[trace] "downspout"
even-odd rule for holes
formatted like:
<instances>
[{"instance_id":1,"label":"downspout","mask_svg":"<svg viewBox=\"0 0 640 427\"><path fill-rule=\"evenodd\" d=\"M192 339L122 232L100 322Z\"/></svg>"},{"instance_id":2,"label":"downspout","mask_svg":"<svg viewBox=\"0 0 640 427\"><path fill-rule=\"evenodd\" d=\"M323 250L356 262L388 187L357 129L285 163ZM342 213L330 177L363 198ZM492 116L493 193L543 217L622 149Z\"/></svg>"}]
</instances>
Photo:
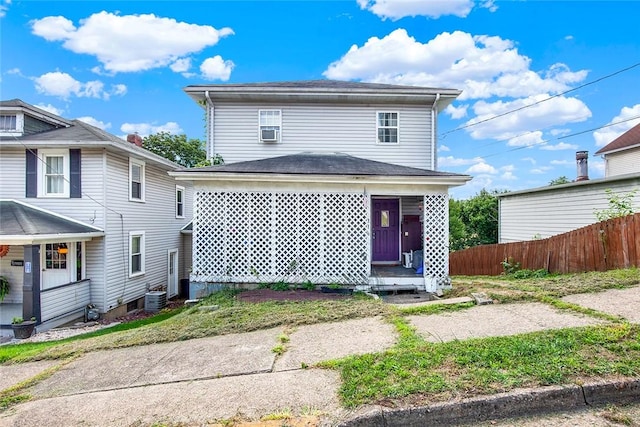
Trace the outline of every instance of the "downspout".
<instances>
[{"instance_id":1,"label":"downspout","mask_svg":"<svg viewBox=\"0 0 640 427\"><path fill-rule=\"evenodd\" d=\"M213 130L214 116L213 104L209 95L209 91L205 90L206 106L207 128L208 132L207 139L207 144L209 149L208 154L209 159L213 159L215 151L214 148L214 128Z\"/></svg>"},{"instance_id":2,"label":"downspout","mask_svg":"<svg viewBox=\"0 0 640 427\"><path fill-rule=\"evenodd\" d=\"M436 128L437 124L436 120L437 110L437 103L440 98L440 93L436 93L436 97L435 97L432 110L431 123L431 132L432 130L431 139L431 165L430 169L434 171L437 169L436 152L437 154L436 145Z\"/></svg>"}]
</instances>

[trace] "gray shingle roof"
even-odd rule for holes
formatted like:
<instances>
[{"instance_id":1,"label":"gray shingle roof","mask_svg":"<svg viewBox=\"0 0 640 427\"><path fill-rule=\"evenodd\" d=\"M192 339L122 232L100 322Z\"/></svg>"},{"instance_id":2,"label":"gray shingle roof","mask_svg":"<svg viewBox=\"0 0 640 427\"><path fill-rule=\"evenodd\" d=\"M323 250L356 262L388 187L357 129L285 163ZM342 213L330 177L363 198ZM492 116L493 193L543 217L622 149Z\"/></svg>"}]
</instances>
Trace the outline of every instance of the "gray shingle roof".
<instances>
[{"instance_id":1,"label":"gray shingle roof","mask_svg":"<svg viewBox=\"0 0 640 427\"><path fill-rule=\"evenodd\" d=\"M66 219L57 215L40 210L23 203L20 203L13 200L0 200L0 236L15 236L22 235L26 236L51 235L59 235L62 237L68 234L78 234L102 232L97 228Z\"/></svg>"},{"instance_id":2,"label":"gray shingle roof","mask_svg":"<svg viewBox=\"0 0 640 427\"><path fill-rule=\"evenodd\" d=\"M597 151L595 154L598 155L614 151L617 151L636 146L640 145L640 123L627 131Z\"/></svg>"},{"instance_id":3,"label":"gray shingle roof","mask_svg":"<svg viewBox=\"0 0 640 427\"><path fill-rule=\"evenodd\" d=\"M18 139L25 141L63 141L70 142L97 141L114 142L124 144L130 144L122 139L100 129L79 120L71 120L72 127L60 128L18 137Z\"/></svg>"},{"instance_id":4,"label":"gray shingle roof","mask_svg":"<svg viewBox=\"0 0 640 427\"><path fill-rule=\"evenodd\" d=\"M289 174L312 175L330 175L383 176L448 177L463 177L464 175L403 166L360 158L341 153L302 153L251 161L183 170L183 172L197 173L201 172L263 174Z\"/></svg>"}]
</instances>

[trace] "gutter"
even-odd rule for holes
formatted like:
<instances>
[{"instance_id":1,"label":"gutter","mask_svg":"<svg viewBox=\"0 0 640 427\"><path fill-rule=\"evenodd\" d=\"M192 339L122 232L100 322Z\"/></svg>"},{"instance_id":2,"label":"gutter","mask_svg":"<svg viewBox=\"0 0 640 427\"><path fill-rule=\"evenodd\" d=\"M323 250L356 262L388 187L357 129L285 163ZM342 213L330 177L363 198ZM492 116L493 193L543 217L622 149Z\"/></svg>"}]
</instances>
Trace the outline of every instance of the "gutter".
<instances>
[{"instance_id":1,"label":"gutter","mask_svg":"<svg viewBox=\"0 0 640 427\"><path fill-rule=\"evenodd\" d=\"M431 170L435 171L437 167L436 154L437 153L436 146L436 128L437 124L436 120L437 110L437 103L440 98L440 93L438 92L435 97L432 109L431 126L432 133L431 138Z\"/></svg>"},{"instance_id":2,"label":"gutter","mask_svg":"<svg viewBox=\"0 0 640 427\"><path fill-rule=\"evenodd\" d=\"M206 108L206 112L208 133L207 137L208 153L209 159L213 159L214 155L214 131L213 127L214 119L214 114L213 103L211 99L209 94L209 90L205 90Z\"/></svg>"}]
</instances>

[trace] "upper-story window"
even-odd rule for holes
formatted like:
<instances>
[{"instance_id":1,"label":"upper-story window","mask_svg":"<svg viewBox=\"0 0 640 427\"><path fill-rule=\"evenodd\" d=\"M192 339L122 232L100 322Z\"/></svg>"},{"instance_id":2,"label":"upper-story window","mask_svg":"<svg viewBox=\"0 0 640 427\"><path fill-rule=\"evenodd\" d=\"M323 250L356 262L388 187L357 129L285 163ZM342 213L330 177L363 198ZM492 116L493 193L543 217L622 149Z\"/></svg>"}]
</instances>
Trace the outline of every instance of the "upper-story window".
<instances>
[{"instance_id":1,"label":"upper-story window","mask_svg":"<svg viewBox=\"0 0 640 427\"><path fill-rule=\"evenodd\" d=\"M176 218L184 218L184 198L185 188L181 186L176 186Z\"/></svg>"},{"instance_id":2,"label":"upper-story window","mask_svg":"<svg viewBox=\"0 0 640 427\"><path fill-rule=\"evenodd\" d=\"M129 166L129 197L130 201L145 202L145 163L134 159L130 159Z\"/></svg>"},{"instance_id":3,"label":"upper-story window","mask_svg":"<svg viewBox=\"0 0 640 427\"><path fill-rule=\"evenodd\" d=\"M81 177L81 149L35 149L27 148L25 152L26 166L26 176L25 197L31 198L42 197L59 197L82 198Z\"/></svg>"},{"instance_id":4,"label":"upper-story window","mask_svg":"<svg viewBox=\"0 0 640 427\"><path fill-rule=\"evenodd\" d=\"M259 110L259 140L262 142L277 142L280 140L281 126L281 110Z\"/></svg>"},{"instance_id":5,"label":"upper-story window","mask_svg":"<svg viewBox=\"0 0 640 427\"><path fill-rule=\"evenodd\" d=\"M70 167L69 150L41 150L38 152L40 156L39 180L38 197L69 197L70 181Z\"/></svg>"},{"instance_id":6,"label":"upper-story window","mask_svg":"<svg viewBox=\"0 0 640 427\"><path fill-rule=\"evenodd\" d=\"M17 130L17 116L15 115L0 115L0 131L4 132L15 131Z\"/></svg>"},{"instance_id":7,"label":"upper-story window","mask_svg":"<svg viewBox=\"0 0 640 427\"><path fill-rule=\"evenodd\" d=\"M377 112L377 143L384 143L397 144L399 141L399 112Z\"/></svg>"}]
</instances>

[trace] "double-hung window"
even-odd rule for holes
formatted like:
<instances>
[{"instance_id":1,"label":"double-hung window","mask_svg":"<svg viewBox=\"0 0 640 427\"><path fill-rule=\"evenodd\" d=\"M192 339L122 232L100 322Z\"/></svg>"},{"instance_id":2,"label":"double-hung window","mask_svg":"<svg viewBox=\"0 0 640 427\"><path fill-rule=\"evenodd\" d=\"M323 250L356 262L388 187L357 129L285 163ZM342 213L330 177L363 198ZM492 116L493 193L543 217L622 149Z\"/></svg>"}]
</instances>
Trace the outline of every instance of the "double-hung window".
<instances>
[{"instance_id":1,"label":"double-hung window","mask_svg":"<svg viewBox=\"0 0 640 427\"><path fill-rule=\"evenodd\" d=\"M176 186L176 218L184 218L184 198L185 188L181 186Z\"/></svg>"},{"instance_id":2,"label":"double-hung window","mask_svg":"<svg viewBox=\"0 0 640 427\"><path fill-rule=\"evenodd\" d=\"M38 193L39 197L69 197L71 177L70 176L70 165L69 150L38 150L39 158L38 166L39 168Z\"/></svg>"},{"instance_id":3,"label":"double-hung window","mask_svg":"<svg viewBox=\"0 0 640 427\"><path fill-rule=\"evenodd\" d=\"M261 142L280 142L281 126L281 110L259 110L259 138Z\"/></svg>"},{"instance_id":4,"label":"double-hung window","mask_svg":"<svg viewBox=\"0 0 640 427\"><path fill-rule=\"evenodd\" d=\"M399 112L377 112L377 142L381 144L395 144L399 143Z\"/></svg>"},{"instance_id":5,"label":"double-hung window","mask_svg":"<svg viewBox=\"0 0 640 427\"><path fill-rule=\"evenodd\" d=\"M144 274L145 270L145 249L144 232L129 232L129 276L131 277Z\"/></svg>"},{"instance_id":6,"label":"double-hung window","mask_svg":"<svg viewBox=\"0 0 640 427\"><path fill-rule=\"evenodd\" d=\"M130 159L129 166L129 200L132 201L145 202L145 163L134 159Z\"/></svg>"}]
</instances>

